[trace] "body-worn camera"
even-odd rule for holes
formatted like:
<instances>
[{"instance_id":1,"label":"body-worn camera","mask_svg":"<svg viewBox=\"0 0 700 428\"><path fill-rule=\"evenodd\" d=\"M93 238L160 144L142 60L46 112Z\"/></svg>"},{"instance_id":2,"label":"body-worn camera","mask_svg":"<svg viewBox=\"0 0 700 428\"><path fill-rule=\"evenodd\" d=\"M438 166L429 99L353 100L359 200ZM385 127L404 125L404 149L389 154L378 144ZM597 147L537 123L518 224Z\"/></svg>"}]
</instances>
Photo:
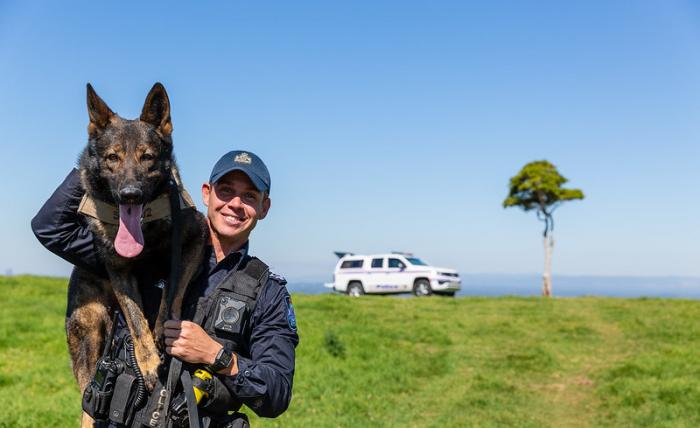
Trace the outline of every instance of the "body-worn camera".
<instances>
[{"instance_id":1,"label":"body-worn camera","mask_svg":"<svg viewBox=\"0 0 700 428\"><path fill-rule=\"evenodd\" d=\"M241 322L244 317L246 307L245 303L228 296L222 296L218 298L217 309L214 324L215 329L224 331L230 333L240 333L241 329Z\"/></svg>"}]
</instances>

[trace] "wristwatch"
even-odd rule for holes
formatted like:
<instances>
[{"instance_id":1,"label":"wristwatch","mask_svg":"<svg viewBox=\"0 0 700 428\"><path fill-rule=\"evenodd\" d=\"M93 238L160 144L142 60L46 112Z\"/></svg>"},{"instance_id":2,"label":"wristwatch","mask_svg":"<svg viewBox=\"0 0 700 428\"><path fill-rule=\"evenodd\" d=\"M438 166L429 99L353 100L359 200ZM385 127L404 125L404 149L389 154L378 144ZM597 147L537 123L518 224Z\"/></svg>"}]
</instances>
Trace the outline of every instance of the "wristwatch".
<instances>
[{"instance_id":1,"label":"wristwatch","mask_svg":"<svg viewBox=\"0 0 700 428\"><path fill-rule=\"evenodd\" d=\"M233 353L222 346L222 349L216 354L215 360L213 364L209 365L209 369L212 373L216 373L224 369L229 367L232 361L233 357Z\"/></svg>"}]
</instances>

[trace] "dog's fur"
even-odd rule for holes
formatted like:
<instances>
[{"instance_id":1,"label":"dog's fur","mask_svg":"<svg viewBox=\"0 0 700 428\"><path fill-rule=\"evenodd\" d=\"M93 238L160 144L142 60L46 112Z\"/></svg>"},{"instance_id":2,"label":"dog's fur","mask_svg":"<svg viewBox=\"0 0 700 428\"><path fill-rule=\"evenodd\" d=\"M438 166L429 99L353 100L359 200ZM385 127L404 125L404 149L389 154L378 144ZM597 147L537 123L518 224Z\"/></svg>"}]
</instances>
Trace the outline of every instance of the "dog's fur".
<instances>
[{"instance_id":1,"label":"dog's fur","mask_svg":"<svg viewBox=\"0 0 700 428\"><path fill-rule=\"evenodd\" d=\"M182 213L182 265L180 269L180 281L176 284L166 284L157 313L144 313L144 304L140 287L152 287L156 279L169 279L170 260L171 222L169 218L141 224L145 242L143 250L137 257L126 258L117 254L113 245L118 227L86 216L98 252L105 264L109 281L80 268L75 268L70 279L66 325L68 344L75 376L82 393L91 380L107 333L111 327L110 312L118 307L122 310L134 343L136 359L146 381L147 388L151 390L157 381L162 343L163 322L169 317L179 318L185 289L201 261L207 232L206 220L196 209L184 209ZM171 177L180 182L172 151L172 129L169 100L164 87L157 82L147 96L140 118L135 120L125 120L113 112L88 83L87 88L87 100L90 122L88 127L89 141L79 161L81 181L87 195L95 199L114 205L121 203L145 204L168 191L168 182ZM175 292L173 308L167 308L167 295ZM83 426L92 426L90 418L84 415Z\"/></svg>"}]
</instances>

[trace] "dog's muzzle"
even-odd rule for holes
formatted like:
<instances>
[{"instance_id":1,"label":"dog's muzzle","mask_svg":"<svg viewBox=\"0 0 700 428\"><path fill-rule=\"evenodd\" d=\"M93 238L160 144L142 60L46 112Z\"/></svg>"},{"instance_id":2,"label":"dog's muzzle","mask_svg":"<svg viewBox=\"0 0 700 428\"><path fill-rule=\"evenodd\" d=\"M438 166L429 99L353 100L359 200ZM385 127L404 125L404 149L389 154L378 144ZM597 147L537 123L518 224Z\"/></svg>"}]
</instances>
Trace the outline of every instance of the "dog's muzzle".
<instances>
[{"instance_id":1,"label":"dog's muzzle","mask_svg":"<svg viewBox=\"0 0 700 428\"><path fill-rule=\"evenodd\" d=\"M135 186L126 186L119 191L119 197L121 203L128 203L133 204L141 202L143 195L143 191Z\"/></svg>"}]
</instances>

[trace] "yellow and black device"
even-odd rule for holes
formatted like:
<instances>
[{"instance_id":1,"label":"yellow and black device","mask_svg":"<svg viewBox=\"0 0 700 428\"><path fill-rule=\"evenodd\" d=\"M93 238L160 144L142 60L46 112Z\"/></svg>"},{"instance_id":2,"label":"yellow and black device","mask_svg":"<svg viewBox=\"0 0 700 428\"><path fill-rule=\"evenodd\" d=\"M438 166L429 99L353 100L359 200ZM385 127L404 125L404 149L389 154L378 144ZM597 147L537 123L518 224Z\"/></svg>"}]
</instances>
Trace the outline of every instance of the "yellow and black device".
<instances>
[{"instance_id":1,"label":"yellow and black device","mask_svg":"<svg viewBox=\"0 0 700 428\"><path fill-rule=\"evenodd\" d=\"M204 400L210 396L212 389L213 375L207 368L199 368L192 375L192 385L196 403L198 405L204 402ZM187 409L187 394L181 393L172 399L170 410L170 418L172 419L174 427L186 427L188 418Z\"/></svg>"},{"instance_id":2,"label":"yellow and black device","mask_svg":"<svg viewBox=\"0 0 700 428\"><path fill-rule=\"evenodd\" d=\"M209 370L203 368L195 371L193 375L193 387L196 400L198 405L203 399L208 397L210 392L213 375Z\"/></svg>"}]
</instances>

